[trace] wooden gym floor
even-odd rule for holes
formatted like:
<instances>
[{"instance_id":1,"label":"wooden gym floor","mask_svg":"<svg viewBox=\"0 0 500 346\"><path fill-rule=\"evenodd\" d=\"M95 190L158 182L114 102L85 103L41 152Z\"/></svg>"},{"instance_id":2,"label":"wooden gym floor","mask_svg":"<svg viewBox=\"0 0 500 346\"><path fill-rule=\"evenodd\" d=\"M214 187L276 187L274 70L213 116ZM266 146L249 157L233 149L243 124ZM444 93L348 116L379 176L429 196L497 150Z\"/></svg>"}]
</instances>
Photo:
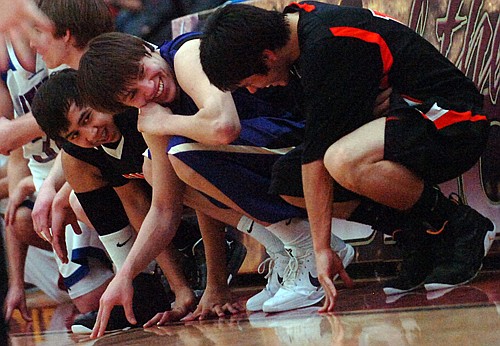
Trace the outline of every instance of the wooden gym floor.
<instances>
[{"instance_id":1,"label":"wooden gym floor","mask_svg":"<svg viewBox=\"0 0 500 346\"><path fill-rule=\"evenodd\" d=\"M348 289L340 287L334 315L321 315L317 313L318 306L278 314L244 313L226 318L200 322L180 323L145 330L141 328L108 334L98 340L91 340L85 335L75 335L67 331L75 312L70 304L56 306L38 291L29 292L28 301L33 319L33 323L25 324L18 313L10 324L10 343L14 345L199 345L392 345L500 345L500 269L497 258L490 258L488 263L475 280L469 284L449 291L438 291L430 293L423 290L400 296L385 296L382 289L384 279L373 276L369 279L357 279L354 288ZM244 285L239 277L233 287L235 294L243 302L263 287Z\"/></svg>"}]
</instances>

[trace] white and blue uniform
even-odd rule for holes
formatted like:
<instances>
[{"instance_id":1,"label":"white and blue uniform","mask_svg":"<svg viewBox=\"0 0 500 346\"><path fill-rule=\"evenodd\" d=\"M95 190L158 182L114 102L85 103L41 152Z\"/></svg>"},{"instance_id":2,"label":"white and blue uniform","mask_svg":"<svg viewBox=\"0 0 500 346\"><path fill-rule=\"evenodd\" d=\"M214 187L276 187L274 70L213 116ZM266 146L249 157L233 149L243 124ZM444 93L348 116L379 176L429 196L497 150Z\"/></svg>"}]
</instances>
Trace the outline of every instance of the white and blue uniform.
<instances>
[{"instance_id":1,"label":"white and blue uniform","mask_svg":"<svg viewBox=\"0 0 500 346\"><path fill-rule=\"evenodd\" d=\"M42 257L55 259L69 294L71 298L76 298L93 290L101 285L112 276L112 272L107 268L107 256L103 246L95 232L81 222L82 235L76 235L69 224L66 229L66 242L68 250L69 264L62 264L56 255ZM12 45L8 44L9 62L9 69L3 76L10 93L13 104L15 118L23 116L31 111L30 105L38 87L49 77L49 71L40 56L36 55L36 70L33 72L25 70L17 58ZM22 146L24 157L29 160L28 164L37 192L52 168L55 159L60 149L56 142L44 135ZM50 267L45 264L35 263L36 270L44 270L40 267ZM42 282L34 282L38 286L44 286L49 287ZM48 277L57 284L57 279L53 275ZM86 277L85 283L81 280ZM29 257L26 262L30 263ZM96 269L91 271L91 267Z\"/></svg>"}]
</instances>

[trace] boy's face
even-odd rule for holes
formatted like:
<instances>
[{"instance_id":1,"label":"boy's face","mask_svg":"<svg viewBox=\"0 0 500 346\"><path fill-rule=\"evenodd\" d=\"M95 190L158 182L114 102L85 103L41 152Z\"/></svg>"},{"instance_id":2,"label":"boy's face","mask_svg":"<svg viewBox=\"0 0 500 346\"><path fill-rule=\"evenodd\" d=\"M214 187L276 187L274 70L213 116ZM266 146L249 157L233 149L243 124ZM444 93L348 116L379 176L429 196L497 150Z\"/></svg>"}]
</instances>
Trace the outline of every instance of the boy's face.
<instances>
[{"instance_id":1,"label":"boy's face","mask_svg":"<svg viewBox=\"0 0 500 346\"><path fill-rule=\"evenodd\" d=\"M67 118L70 123L69 130L65 133L59 134L70 142L81 147L88 148L98 147L103 144L117 142L121 137L121 133L115 124L112 115L98 112L89 107L85 106L82 108L77 107L74 102L70 106Z\"/></svg>"},{"instance_id":2,"label":"boy's face","mask_svg":"<svg viewBox=\"0 0 500 346\"><path fill-rule=\"evenodd\" d=\"M34 32L30 39L30 44L32 48L36 49L37 53L40 54L49 69L53 69L63 64L68 54L67 50L68 44L67 39L68 35L58 38L54 37L53 32L43 29L35 28Z\"/></svg>"},{"instance_id":3,"label":"boy's face","mask_svg":"<svg viewBox=\"0 0 500 346\"><path fill-rule=\"evenodd\" d=\"M238 85L239 87L246 88L250 93L254 93L261 89L273 86L284 86L288 84L288 79L284 80L275 80L269 73L265 75L257 74L253 75L242 80Z\"/></svg>"},{"instance_id":4,"label":"boy's face","mask_svg":"<svg viewBox=\"0 0 500 346\"><path fill-rule=\"evenodd\" d=\"M177 96L178 92L178 86L176 83L172 72L166 61L157 52L153 52L151 56L145 56L141 59L139 76L136 79L120 99L120 102L127 106L139 108L151 102L162 104L167 104L173 102Z\"/></svg>"},{"instance_id":5,"label":"boy's face","mask_svg":"<svg viewBox=\"0 0 500 346\"><path fill-rule=\"evenodd\" d=\"M242 80L238 85L240 87L245 88L251 93L255 93L259 89L265 88L273 86L285 86L288 84L290 75L289 68L287 64L282 63L278 60L269 60L266 64L269 70L266 74L255 74L248 77Z\"/></svg>"}]
</instances>

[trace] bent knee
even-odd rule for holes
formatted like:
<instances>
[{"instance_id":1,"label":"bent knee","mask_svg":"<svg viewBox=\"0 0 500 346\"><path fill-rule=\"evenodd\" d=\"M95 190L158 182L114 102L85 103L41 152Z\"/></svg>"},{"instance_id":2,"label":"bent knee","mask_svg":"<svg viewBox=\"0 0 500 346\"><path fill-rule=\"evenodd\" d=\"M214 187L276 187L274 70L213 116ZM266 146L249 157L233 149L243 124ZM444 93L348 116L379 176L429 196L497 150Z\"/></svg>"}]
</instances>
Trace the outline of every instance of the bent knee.
<instances>
[{"instance_id":1,"label":"bent knee","mask_svg":"<svg viewBox=\"0 0 500 346\"><path fill-rule=\"evenodd\" d=\"M16 210L13 224L9 226L9 231L14 233L15 237L19 239L23 239L32 235L33 229L33 224L31 214L31 210L23 205Z\"/></svg>"},{"instance_id":2,"label":"bent knee","mask_svg":"<svg viewBox=\"0 0 500 346\"><path fill-rule=\"evenodd\" d=\"M346 147L338 144L334 144L327 149L324 156L324 164L326 168L332 177L339 183L349 178L355 166L354 159L350 154Z\"/></svg>"},{"instance_id":3,"label":"bent knee","mask_svg":"<svg viewBox=\"0 0 500 346\"><path fill-rule=\"evenodd\" d=\"M359 155L359 152L354 152L347 146L336 143L329 148L325 154L324 159L324 165L334 180L343 187L352 191L355 191L364 174L366 174L366 169L365 169L370 162L367 155Z\"/></svg>"}]
</instances>

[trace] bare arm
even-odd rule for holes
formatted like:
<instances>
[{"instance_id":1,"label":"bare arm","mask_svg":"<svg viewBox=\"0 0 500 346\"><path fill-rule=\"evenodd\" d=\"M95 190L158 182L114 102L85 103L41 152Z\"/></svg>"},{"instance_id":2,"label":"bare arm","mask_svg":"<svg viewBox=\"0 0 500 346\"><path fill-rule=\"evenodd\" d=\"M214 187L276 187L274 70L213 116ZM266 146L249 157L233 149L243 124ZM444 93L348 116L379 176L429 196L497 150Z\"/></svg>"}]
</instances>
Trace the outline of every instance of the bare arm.
<instances>
[{"instance_id":1,"label":"bare arm","mask_svg":"<svg viewBox=\"0 0 500 346\"><path fill-rule=\"evenodd\" d=\"M132 281L134 277L170 243L179 225L183 210L183 199L184 185L177 177L164 151L168 142L168 137L161 137L145 135L144 136L154 158L152 171L153 177L153 195L151 207L143 223L136 240L123 266L109 285L102 297L96 322L91 337L95 338L103 335L108 322L111 309L116 305L123 305L128 321L133 324L136 322L132 308L132 300L133 294Z\"/></svg>"},{"instance_id":2,"label":"bare arm","mask_svg":"<svg viewBox=\"0 0 500 346\"><path fill-rule=\"evenodd\" d=\"M163 321L166 322L178 321L194 309L196 300L194 294L187 281L176 255L179 251L170 244L156 257L156 259L167 279L171 289L175 293L176 299L175 309L162 314ZM121 200L130 222L134 229L139 230L151 206L149 195L144 192L144 180L132 180L124 186L115 189ZM167 156L164 152L162 156ZM157 319L152 319L157 323Z\"/></svg>"},{"instance_id":3,"label":"bare arm","mask_svg":"<svg viewBox=\"0 0 500 346\"><path fill-rule=\"evenodd\" d=\"M58 190L62 187L65 182L64 172L62 168L61 157L64 153L61 151L56 158L49 174L39 189L36 201L32 213L33 223L35 231L40 235L45 234L42 237L50 238L52 204Z\"/></svg>"},{"instance_id":4,"label":"bare arm","mask_svg":"<svg viewBox=\"0 0 500 346\"><path fill-rule=\"evenodd\" d=\"M165 153L165 149L168 142L168 137L144 136L154 158L153 163L153 195L151 207L142 225L137 239L121 271L127 277L134 277L170 243L175 234L180 223L183 210L183 197L184 185L176 175Z\"/></svg>"},{"instance_id":5,"label":"bare arm","mask_svg":"<svg viewBox=\"0 0 500 346\"><path fill-rule=\"evenodd\" d=\"M9 228L8 224L14 222L12 215L10 220L8 216L6 222L8 227L6 234L6 249L9 266L8 265L9 279L9 287L7 296L5 300L5 319L8 321L11 317L14 310L19 309L24 320L31 321L26 305L24 286L24 269L28 246L17 239L13 233ZM10 193L14 192L19 182L25 178L30 176L29 170L27 164L22 155L22 149L18 148L9 158L8 166L9 186Z\"/></svg>"},{"instance_id":6,"label":"bare arm","mask_svg":"<svg viewBox=\"0 0 500 346\"><path fill-rule=\"evenodd\" d=\"M24 287L24 269L27 255L28 245L20 242L11 232L7 232L5 238L6 242L5 244L9 266L8 267L9 278L8 283L8 290L4 305L5 316L5 320L9 321L15 309L19 309L22 317L25 321L30 321L32 320L27 308Z\"/></svg>"},{"instance_id":7,"label":"bare arm","mask_svg":"<svg viewBox=\"0 0 500 346\"><path fill-rule=\"evenodd\" d=\"M39 127L31 112L11 120L4 119L0 121L0 133L5 134L1 143L0 149L2 154L7 154L11 151L31 141L44 135L43 131Z\"/></svg>"},{"instance_id":8,"label":"bare arm","mask_svg":"<svg viewBox=\"0 0 500 346\"><path fill-rule=\"evenodd\" d=\"M11 99L9 91L5 82L1 79L0 80L0 116L4 117L10 120L13 119L13 108Z\"/></svg>"},{"instance_id":9,"label":"bare arm","mask_svg":"<svg viewBox=\"0 0 500 346\"><path fill-rule=\"evenodd\" d=\"M0 68L5 70L8 66L7 59L7 55L4 38L2 36L10 34L17 37L21 36L28 37L33 31L34 26L48 30L51 30L52 24L45 14L38 8L35 1L31 0L17 0L13 1L5 0L0 0Z\"/></svg>"},{"instance_id":10,"label":"bare arm","mask_svg":"<svg viewBox=\"0 0 500 346\"><path fill-rule=\"evenodd\" d=\"M335 298L337 294L333 281L334 275L338 273L346 283L350 283L350 279L344 269L341 261L337 254L331 249L330 244L331 223L333 212L333 181L321 159L302 166L303 183L306 206L311 227L311 231L317 265L318 277L325 291L325 302L320 311L332 312L334 307Z\"/></svg>"},{"instance_id":11,"label":"bare arm","mask_svg":"<svg viewBox=\"0 0 500 346\"><path fill-rule=\"evenodd\" d=\"M185 42L175 55L174 66L176 77L180 87L193 99L200 111L193 116L176 115L166 111L162 112L161 106L149 105L141 109L141 115L147 115L151 111L163 116L154 119L144 131L160 135L181 135L206 144L228 144L238 137L241 129L239 119L231 93L221 91L211 84L202 69L199 57L199 39Z\"/></svg>"}]
</instances>

